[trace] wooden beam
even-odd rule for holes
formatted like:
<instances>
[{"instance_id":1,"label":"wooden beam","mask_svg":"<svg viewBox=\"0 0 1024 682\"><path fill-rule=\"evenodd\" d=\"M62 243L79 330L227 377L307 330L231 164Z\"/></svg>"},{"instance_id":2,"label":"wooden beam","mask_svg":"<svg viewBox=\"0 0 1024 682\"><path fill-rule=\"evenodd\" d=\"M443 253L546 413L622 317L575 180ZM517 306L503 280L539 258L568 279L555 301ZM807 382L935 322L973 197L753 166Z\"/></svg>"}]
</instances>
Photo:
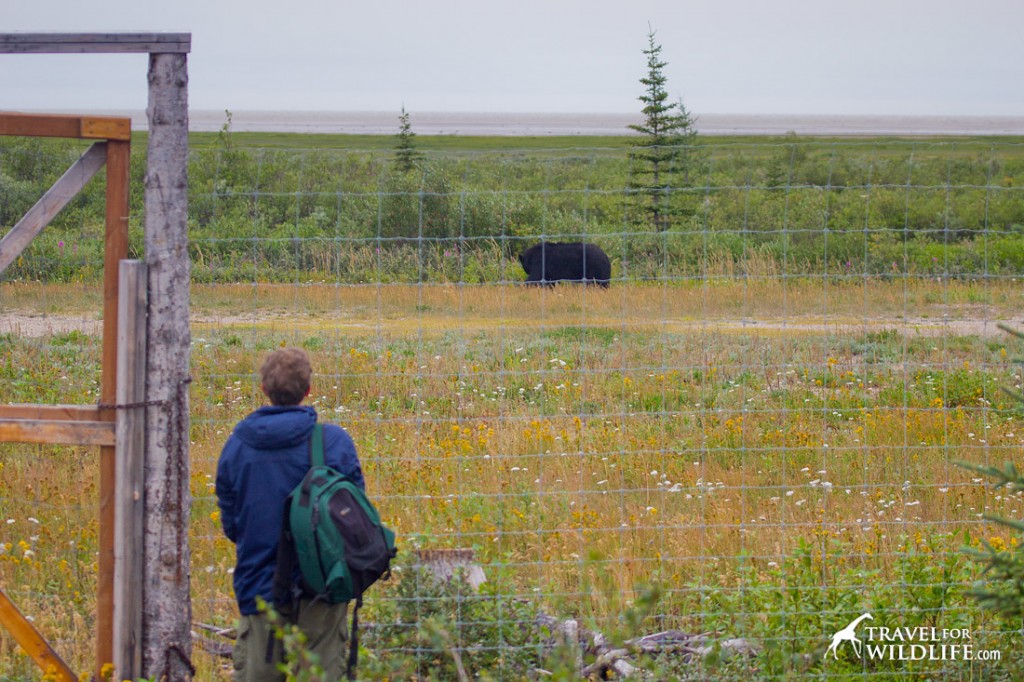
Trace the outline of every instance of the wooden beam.
<instances>
[{"instance_id":1,"label":"wooden beam","mask_svg":"<svg viewBox=\"0 0 1024 682\"><path fill-rule=\"evenodd\" d=\"M52 676L45 679L57 679L63 682L75 682L79 679L68 666L50 646L34 626L17 608L1 588L0 591L0 622L11 634L16 642L36 663L43 671ZM51 677L56 674L56 678Z\"/></svg>"},{"instance_id":2,"label":"wooden beam","mask_svg":"<svg viewBox=\"0 0 1024 682\"><path fill-rule=\"evenodd\" d=\"M119 297L119 265L128 253L129 176L130 143L119 141L107 142L107 163L102 350L102 369L100 385L100 404L113 405L117 399L117 388ZM116 447L101 447L99 455L99 504L97 608L96 630L97 638L97 675L105 662L114 662L114 605L115 553ZM112 422L116 419L115 410L101 410L100 419Z\"/></svg>"},{"instance_id":3,"label":"wooden beam","mask_svg":"<svg viewBox=\"0 0 1024 682\"><path fill-rule=\"evenodd\" d=\"M102 139L128 142L131 138L131 119L126 117L81 116L79 137L83 139Z\"/></svg>"},{"instance_id":4,"label":"wooden beam","mask_svg":"<svg viewBox=\"0 0 1024 682\"><path fill-rule=\"evenodd\" d=\"M186 54L190 52L191 40L191 33L0 33L0 53L24 54L59 53L173 53Z\"/></svg>"},{"instance_id":5,"label":"wooden beam","mask_svg":"<svg viewBox=\"0 0 1024 682\"><path fill-rule=\"evenodd\" d=\"M77 194L85 185L104 165L107 155L107 143L94 143L68 170L0 241L0 274L9 267L39 233Z\"/></svg>"},{"instance_id":6,"label":"wooden beam","mask_svg":"<svg viewBox=\"0 0 1024 682\"><path fill-rule=\"evenodd\" d=\"M101 391L100 402L104 404L114 404L117 384L116 373L117 360L119 271L120 262L128 256L129 184L130 142L113 141L106 144L106 197L103 308L103 331ZM114 413L107 413L106 418L113 421Z\"/></svg>"},{"instance_id":7,"label":"wooden beam","mask_svg":"<svg viewBox=\"0 0 1024 682\"><path fill-rule=\"evenodd\" d=\"M144 407L118 408L116 422L116 479L114 567L114 604L113 661L117 680L133 680L142 678L143 577L144 531L144 459L146 412ZM122 260L120 264L120 291L118 316L117 405L137 404L144 401L146 373L146 318L147 284L145 263L135 260Z\"/></svg>"},{"instance_id":8,"label":"wooden beam","mask_svg":"<svg viewBox=\"0 0 1024 682\"><path fill-rule=\"evenodd\" d=\"M0 135L12 136L59 137L65 138L115 140L129 141L131 137L131 119L127 117L50 114L29 114L17 112L1 112L0 117Z\"/></svg>"},{"instance_id":9,"label":"wooden beam","mask_svg":"<svg viewBox=\"0 0 1024 682\"><path fill-rule=\"evenodd\" d=\"M25 114L14 112L4 112L0 117L0 135L11 136L28 136L77 138L80 130L80 117L76 116L41 114Z\"/></svg>"},{"instance_id":10,"label":"wooden beam","mask_svg":"<svg viewBox=\"0 0 1024 682\"><path fill-rule=\"evenodd\" d=\"M30 419L18 419L0 418L0 442L14 442L46 444L113 446L115 439L114 422L92 421L61 421Z\"/></svg>"},{"instance_id":11,"label":"wooden beam","mask_svg":"<svg viewBox=\"0 0 1024 682\"><path fill-rule=\"evenodd\" d=\"M0 405L0 418L13 419L47 420L62 421L98 421L100 412L98 406L80 405L50 405L28 404L13 404L9 405Z\"/></svg>"}]
</instances>

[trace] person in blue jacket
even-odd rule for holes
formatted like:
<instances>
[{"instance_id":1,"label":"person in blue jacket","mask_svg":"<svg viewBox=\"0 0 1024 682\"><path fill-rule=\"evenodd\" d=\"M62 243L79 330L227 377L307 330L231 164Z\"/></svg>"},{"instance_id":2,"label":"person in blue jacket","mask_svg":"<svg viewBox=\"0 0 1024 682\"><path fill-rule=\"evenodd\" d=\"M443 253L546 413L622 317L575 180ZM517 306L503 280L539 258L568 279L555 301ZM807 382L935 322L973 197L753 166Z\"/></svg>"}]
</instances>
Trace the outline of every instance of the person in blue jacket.
<instances>
[{"instance_id":1,"label":"person in blue jacket","mask_svg":"<svg viewBox=\"0 0 1024 682\"><path fill-rule=\"evenodd\" d=\"M233 577L235 594L241 615L233 655L236 682L276 682L286 678L276 667L281 660L281 646L275 643L267 617L257 607L257 597L272 604L274 575L285 500L310 468L310 436L317 419L315 408L301 404L310 393L312 371L308 355L299 348L283 348L268 355L260 370L262 390L271 403L256 410L238 423L225 444L218 463L215 489L224 533L236 546L236 564ZM306 634L308 649L317 655L328 680L343 678L347 604L328 604L321 600L300 600L297 625ZM339 425L323 425L325 463L365 488L360 464L352 438Z\"/></svg>"}]
</instances>

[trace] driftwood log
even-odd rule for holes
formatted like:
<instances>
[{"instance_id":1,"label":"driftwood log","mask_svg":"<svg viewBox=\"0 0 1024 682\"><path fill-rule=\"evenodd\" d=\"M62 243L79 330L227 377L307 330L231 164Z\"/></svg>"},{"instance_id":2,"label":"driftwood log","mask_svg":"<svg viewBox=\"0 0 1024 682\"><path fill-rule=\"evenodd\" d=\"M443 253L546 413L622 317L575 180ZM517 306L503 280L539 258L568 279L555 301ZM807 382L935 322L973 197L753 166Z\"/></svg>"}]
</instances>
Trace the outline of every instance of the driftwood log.
<instances>
[{"instance_id":1,"label":"driftwood log","mask_svg":"<svg viewBox=\"0 0 1024 682\"><path fill-rule=\"evenodd\" d=\"M414 553L417 559L416 566L424 569L437 580L443 582L449 581L458 574L471 586L474 591L478 591L480 587L486 580L482 567L474 561L474 550L466 548L456 549L417 549Z\"/></svg>"},{"instance_id":2,"label":"driftwood log","mask_svg":"<svg viewBox=\"0 0 1024 682\"><path fill-rule=\"evenodd\" d=\"M631 660L641 655L670 654L677 656L683 663L697 663L716 649L728 658L737 655L754 656L760 648L748 640L736 638L716 642L710 633L689 634L679 630L671 630L635 638L618 645L611 642L600 632L582 626L574 619L563 620L546 614L539 614L536 623L552 634L547 643L551 647L563 644L574 646L577 652L576 666L580 679L614 679L634 677L647 677L647 673ZM594 661L587 665L582 664L586 657ZM547 671L538 670L542 675Z\"/></svg>"}]
</instances>

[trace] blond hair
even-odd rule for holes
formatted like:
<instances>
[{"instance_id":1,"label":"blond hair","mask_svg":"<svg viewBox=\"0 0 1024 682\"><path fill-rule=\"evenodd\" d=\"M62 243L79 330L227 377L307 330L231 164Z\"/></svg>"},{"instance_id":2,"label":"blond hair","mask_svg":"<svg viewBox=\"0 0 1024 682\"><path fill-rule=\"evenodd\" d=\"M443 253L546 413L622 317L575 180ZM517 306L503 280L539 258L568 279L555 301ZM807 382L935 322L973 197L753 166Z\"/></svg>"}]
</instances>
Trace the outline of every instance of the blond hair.
<instances>
[{"instance_id":1,"label":"blond hair","mask_svg":"<svg viewBox=\"0 0 1024 682\"><path fill-rule=\"evenodd\" d=\"M274 406L299 405L309 392L312 372L308 355L304 350L297 348L284 348L271 353L264 361L260 370L262 388Z\"/></svg>"}]
</instances>

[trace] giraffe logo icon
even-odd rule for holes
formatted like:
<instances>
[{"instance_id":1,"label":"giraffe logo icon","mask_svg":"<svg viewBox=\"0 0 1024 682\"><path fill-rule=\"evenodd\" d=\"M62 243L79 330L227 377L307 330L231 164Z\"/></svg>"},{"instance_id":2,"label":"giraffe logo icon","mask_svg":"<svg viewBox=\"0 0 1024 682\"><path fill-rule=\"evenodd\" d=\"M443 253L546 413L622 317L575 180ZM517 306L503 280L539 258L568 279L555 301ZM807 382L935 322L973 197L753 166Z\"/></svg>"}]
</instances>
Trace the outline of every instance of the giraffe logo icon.
<instances>
[{"instance_id":1,"label":"giraffe logo icon","mask_svg":"<svg viewBox=\"0 0 1024 682\"><path fill-rule=\"evenodd\" d=\"M862 650L863 644L856 634L856 627L865 619L874 620L870 613L865 613L856 618L848 625L833 635L831 644L825 654L825 658L831 651L835 659L838 659L838 646L845 641L849 641L858 657L862 657Z\"/></svg>"}]
</instances>

